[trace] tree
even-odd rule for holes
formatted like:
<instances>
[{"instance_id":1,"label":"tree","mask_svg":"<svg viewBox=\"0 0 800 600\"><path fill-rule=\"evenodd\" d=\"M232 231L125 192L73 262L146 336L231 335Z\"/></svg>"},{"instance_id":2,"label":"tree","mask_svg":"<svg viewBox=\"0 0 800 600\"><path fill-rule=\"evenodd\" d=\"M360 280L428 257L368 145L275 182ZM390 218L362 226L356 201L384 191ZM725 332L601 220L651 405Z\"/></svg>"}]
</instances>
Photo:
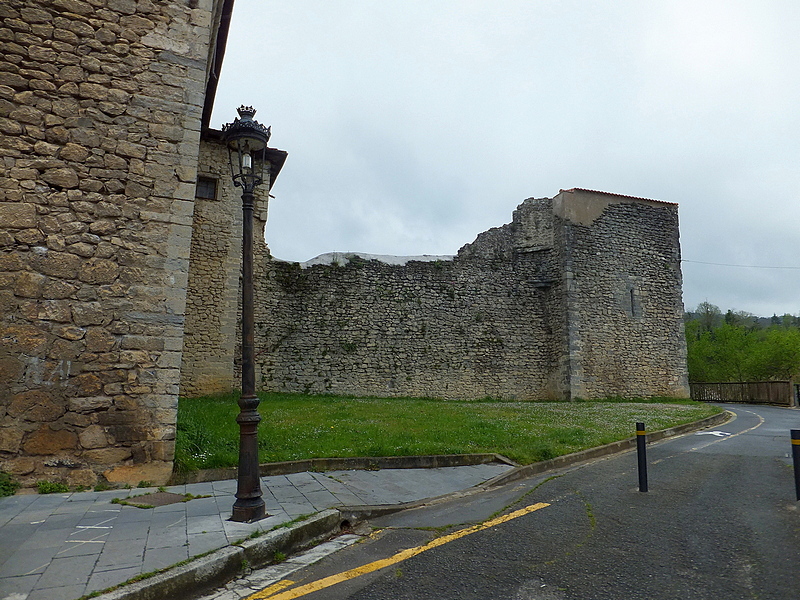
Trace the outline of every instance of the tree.
<instances>
[{"instance_id":1,"label":"tree","mask_svg":"<svg viewBox=\"0 0 800 600\"><path fill-rule=\"evenodd\" d=\"M705 301L699 304L695 312L697 313L702 329L706 331L710 331L716 327L721 323L721 311L717 306Z\"/></svg>"},{"instance_id":2,"label":"tree","mask_svg":"<svg viewBox=\"0 0 800 600\"><path fill-rule=\"evenodd\" d=\"M706 302L699 305L694 317L686 322L687 358L690 381L743 381L800 379L800 329L795 324L799 319L790 315L770 319L771 324L765 328L759 325L759 319L748 313L728 310L722 319L720 309Z\"/></svg>"}]
</instances>

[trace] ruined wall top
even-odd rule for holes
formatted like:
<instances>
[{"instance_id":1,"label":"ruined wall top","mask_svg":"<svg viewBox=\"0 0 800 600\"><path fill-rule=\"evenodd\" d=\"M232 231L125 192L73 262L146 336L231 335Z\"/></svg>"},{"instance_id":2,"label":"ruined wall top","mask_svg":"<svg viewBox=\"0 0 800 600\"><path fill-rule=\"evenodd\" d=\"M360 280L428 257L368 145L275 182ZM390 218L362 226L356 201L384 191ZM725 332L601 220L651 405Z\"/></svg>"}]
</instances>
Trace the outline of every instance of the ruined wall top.
<instances>
[{"instance_id":1,"label":"ruined wall top","mask_svg":"<svg viewBox=\"0 0 800 600\"><path fill-rule=\"evenodd\" d=\"M553 226L552 199L546 198L529 198L519 205L513 214L512 222L489 230L478 235L475 241L462 247L458 254L458 258L478 258L488 260L499 259L513 252L528 252L548 249L553 247Z\"/></svg>"}]
</instances>

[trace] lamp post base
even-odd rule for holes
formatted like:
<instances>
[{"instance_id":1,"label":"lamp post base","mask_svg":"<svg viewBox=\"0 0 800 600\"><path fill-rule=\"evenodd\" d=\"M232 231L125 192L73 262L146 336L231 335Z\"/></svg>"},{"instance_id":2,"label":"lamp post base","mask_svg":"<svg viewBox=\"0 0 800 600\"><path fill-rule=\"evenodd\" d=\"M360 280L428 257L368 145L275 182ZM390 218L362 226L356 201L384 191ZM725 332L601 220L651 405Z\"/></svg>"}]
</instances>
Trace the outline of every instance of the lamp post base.
<instances>
[{"instance_id":1,"label":"lamp post base","mask_svg":"<svg viewBox=\"0 0 800 600\"><path fill-rule=\"evenodd\" d=\"M231 518L230 520L236 522L252 522L257 521L266 517L265 503L262 497L244 500L238 500L234 503Z\"/></svg>"}]
</instances>

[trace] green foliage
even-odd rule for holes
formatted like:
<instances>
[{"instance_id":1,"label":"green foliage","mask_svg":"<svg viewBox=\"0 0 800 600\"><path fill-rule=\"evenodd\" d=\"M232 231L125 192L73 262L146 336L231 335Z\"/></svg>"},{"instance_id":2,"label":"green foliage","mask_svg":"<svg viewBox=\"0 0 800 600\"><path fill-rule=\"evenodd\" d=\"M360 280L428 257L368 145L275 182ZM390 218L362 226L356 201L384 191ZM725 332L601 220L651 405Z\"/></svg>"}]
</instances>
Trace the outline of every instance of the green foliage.
<instances>
[{"instance_id":1,"label":"green foliage","mask_svg":"<svg viewBox=\"0 0 800 600\"><path fill-rule=\"evenodd\" d=\"M180 399L176 435L175 468L177 472L186 472L199 469L235 466L238 460L238 426L234 418L238 412L237 393L193 399Z\"/></svg>"},{"instance_id":2,"label":"green foliage","mask_svg":"<svg viewBox=\"0 0 800 600\"><path fill-rule=\"evenodd\" d=\"M760 319L747 313L727 311L723 320L713 317L722 313L714 305L700 306L695 314L686 324L687 356L690 381L713 382L800 379L800 331L795 317L785 314L782 318Z\"/></svg>"},{"instance_id":3,"label":"green foliage","mask_svg":"<svg viewBox=\"0 0 800 600\"><path fill-rule=\"evenodd\" d=\"M698 403L660 403L656 400L569 403L563 402L453 401L413 398L373 399L262 393L259 410L263 418L259 426L259 462L272 462L330 457L387 456L477 453L498 453L525 464L542 460L630 437L636 421L644 421L652 431L712 415L718 409ZM180 399L175 464L179 471L236 466L238 458L238 406L234 395L223 397Z\"/></svg>"},{"instance_id":4,"label":"green foliage","mask_svg":"<svg viewBox=\"0 0 800 600\"><path fill-rule=\"evenodd\" d=\"M70 491L68 486L62 483L43 480L37 481L37 489L39 494L66 493Z\"/></svg>"},{"instance_id":5,"label":"green foliage","mask_svg":"<svg viewBox=\"0 0 800 600\"><path fill-rule=\"evenodd\" d=\"M272 527L270 531L273 531L284 528L291 528L293 525L306 520L315 513L308 513L306 514L302 514L295 518L287 522L284 522Z\"/></svg>"},{"instance_id":6,"label":"green foliage","mask_svg":"<svg viewBox=\"0 0 800 600\"><path fill-rule=\"evenodd\" d=\"M9 473L0 470L0 497L11 496L15 494L20 485Z\"/></svg>"}]
</instances>

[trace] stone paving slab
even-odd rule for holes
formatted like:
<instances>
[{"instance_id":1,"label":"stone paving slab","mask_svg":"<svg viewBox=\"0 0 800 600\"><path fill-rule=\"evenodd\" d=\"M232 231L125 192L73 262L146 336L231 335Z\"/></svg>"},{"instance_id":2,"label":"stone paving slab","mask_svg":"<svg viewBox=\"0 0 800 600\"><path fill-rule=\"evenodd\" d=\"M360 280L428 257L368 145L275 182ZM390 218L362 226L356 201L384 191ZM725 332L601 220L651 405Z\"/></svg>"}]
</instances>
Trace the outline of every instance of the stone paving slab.
<instances>
[{"instance_id":1,"label":"stone paving slab","mask_svg":"<svg viewBox=\"0 0 800 600\"><path fill-rule=\"evenodd\" d=\"M475 486L511 469L509 465L495 463L471 466L424 469L386 469L378 471L337 471L326 473L309 472L262 477L262 487L269 516L255 524L229 522L237 482L231 480L171 486L165 489L171 493L210 497L146 509L110 503L114 498L127 499L157 492L155 488L65 494L14 496L0 499L0 600L69 600L122 583L137 575L167 568L188 558L208 553L247 538L254 532L267 532L300 516L315 514L329 508L354 505L399 504L443 495ZM137 500L146 504L146 497Z\"/></svg>"}]
</instances>

